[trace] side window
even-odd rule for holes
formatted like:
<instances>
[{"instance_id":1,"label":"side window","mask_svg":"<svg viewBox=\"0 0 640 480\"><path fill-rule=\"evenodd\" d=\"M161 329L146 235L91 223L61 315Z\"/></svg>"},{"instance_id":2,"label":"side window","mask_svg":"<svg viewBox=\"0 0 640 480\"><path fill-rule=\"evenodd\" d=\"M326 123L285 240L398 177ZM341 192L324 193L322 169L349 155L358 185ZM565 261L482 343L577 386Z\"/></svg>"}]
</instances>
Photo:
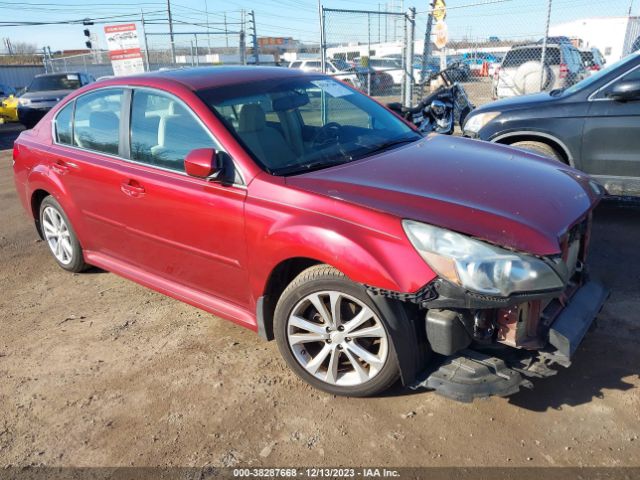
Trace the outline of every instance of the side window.
<instances>
[{"instance_id":1,"label":"side window","mask_svg":"<svg viewBox=\"0 0 640 480\"><path fill-rule=\"evenodd\" d=\"M61 144L70 145L72 144L72 118L74 105L74 101L63 107L56 116L54 123L56 142Z\"/></svg>"},{"instance_id":2,"label":"side window","mask_svg":"<svg viewBox=\"0 0 640 480\"><path fill-rule=\"evenodd\" d=\"M133 96L131 111L131 129L130 133L131 151L131 158L136 161L184 172L184 158L191 150L199 148L216 148L217 146L209 134L189 110L176 100L171 97L142 90L135 90Z\"/></svg>"},{"instance_id":3,"label":"side window","mask_svg":"<svg viewBox=\"0 0 640 480\"><path fill-rule=\"evenodd\" d=\"M117 155L119 150L120 122L120 114L122 102L123 91L119 89L106 89L93 92L80 97L76 101L76 106L74 118L73 139L73 144L79 147L110 154Z\"/></svg>"}]
</instances>

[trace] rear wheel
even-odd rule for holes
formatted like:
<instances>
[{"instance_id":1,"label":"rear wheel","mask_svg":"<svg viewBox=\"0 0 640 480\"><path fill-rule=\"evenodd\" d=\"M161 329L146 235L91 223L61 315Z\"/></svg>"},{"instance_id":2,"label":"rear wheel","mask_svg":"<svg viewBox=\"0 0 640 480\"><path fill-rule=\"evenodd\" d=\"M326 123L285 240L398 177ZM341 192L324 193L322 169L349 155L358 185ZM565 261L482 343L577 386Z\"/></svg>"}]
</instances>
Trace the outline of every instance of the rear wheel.
<instances>
[{"instance_id":1,"label":"rear wheel","mask_svg":"<svg viewBox=\"0 0 640 480\"><path fill-rule=\"evenodd\" d=\"M352 396L367 396L379 393L390 387L400 376L395 352L386 322L373 303L362 286L352 282L336 269L326 265L316 265L302 272L283 292L276 307L274 319L274 332L280 352L287 363L297 375L313 386L333 394Z\"/></svg>"},{"instance_id":2,"label":"rear wheel","mask_svg":"<svg viewBox=\"0 0 640 480\"><path fill-rule=\"evenodd\" d=\"M554 148L547 144L541 142L531 141L522 141L511 144L511 146L535 153L541 155L545 156L564 163L564 159L562 157Z\"/></svg>"},{"instance_id":3,"label":"rear wheel","mask_svg":"<svg viewBox=\"0 0 640 480\"><path fill-rule=\"evenodd\" d=\"M48 196L42 202L40 208L40 227L44 238L56 262L64 269L73 272L81 272L89 267L84 261L83 252L75 233L67 216L61 206L52 196Z\"/></svg>"}]
</instances>

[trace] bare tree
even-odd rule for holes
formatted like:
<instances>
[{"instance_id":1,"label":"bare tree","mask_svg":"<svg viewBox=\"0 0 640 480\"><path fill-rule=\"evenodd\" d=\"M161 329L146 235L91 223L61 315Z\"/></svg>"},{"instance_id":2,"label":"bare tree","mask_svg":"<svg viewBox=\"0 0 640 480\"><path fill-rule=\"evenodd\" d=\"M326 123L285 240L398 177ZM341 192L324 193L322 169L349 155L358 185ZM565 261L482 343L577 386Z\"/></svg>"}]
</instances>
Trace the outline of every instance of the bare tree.
<instances>
[{"instance_id":1,"label":"bare tree","mask_svg":"<svg viewBox=\"0 0 640 480\"><path fill-rule=\"evenodd\" d=\"M38 50L37 45L32 43L24 42L11 42L12 51L13 55L31 55L35 54Z\"/></svg>"}]
</instances>

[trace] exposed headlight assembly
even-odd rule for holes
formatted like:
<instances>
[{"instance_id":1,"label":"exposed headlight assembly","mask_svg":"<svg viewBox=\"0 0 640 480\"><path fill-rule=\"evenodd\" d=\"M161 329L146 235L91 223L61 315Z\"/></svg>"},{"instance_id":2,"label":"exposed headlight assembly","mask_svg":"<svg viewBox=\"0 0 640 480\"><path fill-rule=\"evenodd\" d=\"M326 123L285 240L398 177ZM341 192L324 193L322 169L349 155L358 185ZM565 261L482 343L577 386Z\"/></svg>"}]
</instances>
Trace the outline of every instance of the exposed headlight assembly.
<instances>
[{"instance_id":1,"label":"exposed headlight assembly","mask_svg":"<svg viewBox=\"0 0 640 480\"><path fill-rule=\"evenodd\" d=\"M502 112L489 112L485 113L482 113L471 115L465 123L463 128L464 132L478 133L486 124L498 116Z\"/></svg>"},{"instance_id":2,"label":"exposed headlight assembly","mask_svg":"<svg viewBox=\"0 0 640 480\"><path fill-rule=\"evenodd\" d=\"M26 106L31 104L31 100L28 98L19 98L18 102L19 102L20 105L25 106Z\"/></svg>"},{"instance_id":3,"label":"exposed headlight assembly","mask_svg":"<svg viewBox=\"0 0 640 480\"><path fill-rule=\"evenodd\" d=\"M470 291L487 295L506 297L514 293L528 293L562 288L565 284L549 265L539 258L506 250L455 232L410 220L403 220L403 227L411 243L429 266L441 277Z\"/></svg>"}]
</instances>

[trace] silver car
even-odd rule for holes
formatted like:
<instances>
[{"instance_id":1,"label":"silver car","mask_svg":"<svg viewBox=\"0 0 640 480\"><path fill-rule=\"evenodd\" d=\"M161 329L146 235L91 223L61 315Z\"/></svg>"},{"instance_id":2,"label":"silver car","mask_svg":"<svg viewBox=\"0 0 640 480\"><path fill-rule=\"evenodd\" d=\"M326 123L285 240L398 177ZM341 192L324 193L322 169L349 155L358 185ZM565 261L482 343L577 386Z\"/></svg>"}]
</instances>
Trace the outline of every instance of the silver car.
<instances>
[{"instance_id":1,"label":"silver car","mask_svg":"<svg viewBox=\"0 0 640 480\"><path fill-rule=\"evenodd\" d=\"M543 47L540 43L531 45L514 46L505 56L500 66L495 72L493 78L493 92L494 98L504 98L535 93L568 87L587 77L588 73L582 60L579 50L569 43L549 44L546 49L544 67L542 63L542 55Z\"/></svg>"}]
</instances>

